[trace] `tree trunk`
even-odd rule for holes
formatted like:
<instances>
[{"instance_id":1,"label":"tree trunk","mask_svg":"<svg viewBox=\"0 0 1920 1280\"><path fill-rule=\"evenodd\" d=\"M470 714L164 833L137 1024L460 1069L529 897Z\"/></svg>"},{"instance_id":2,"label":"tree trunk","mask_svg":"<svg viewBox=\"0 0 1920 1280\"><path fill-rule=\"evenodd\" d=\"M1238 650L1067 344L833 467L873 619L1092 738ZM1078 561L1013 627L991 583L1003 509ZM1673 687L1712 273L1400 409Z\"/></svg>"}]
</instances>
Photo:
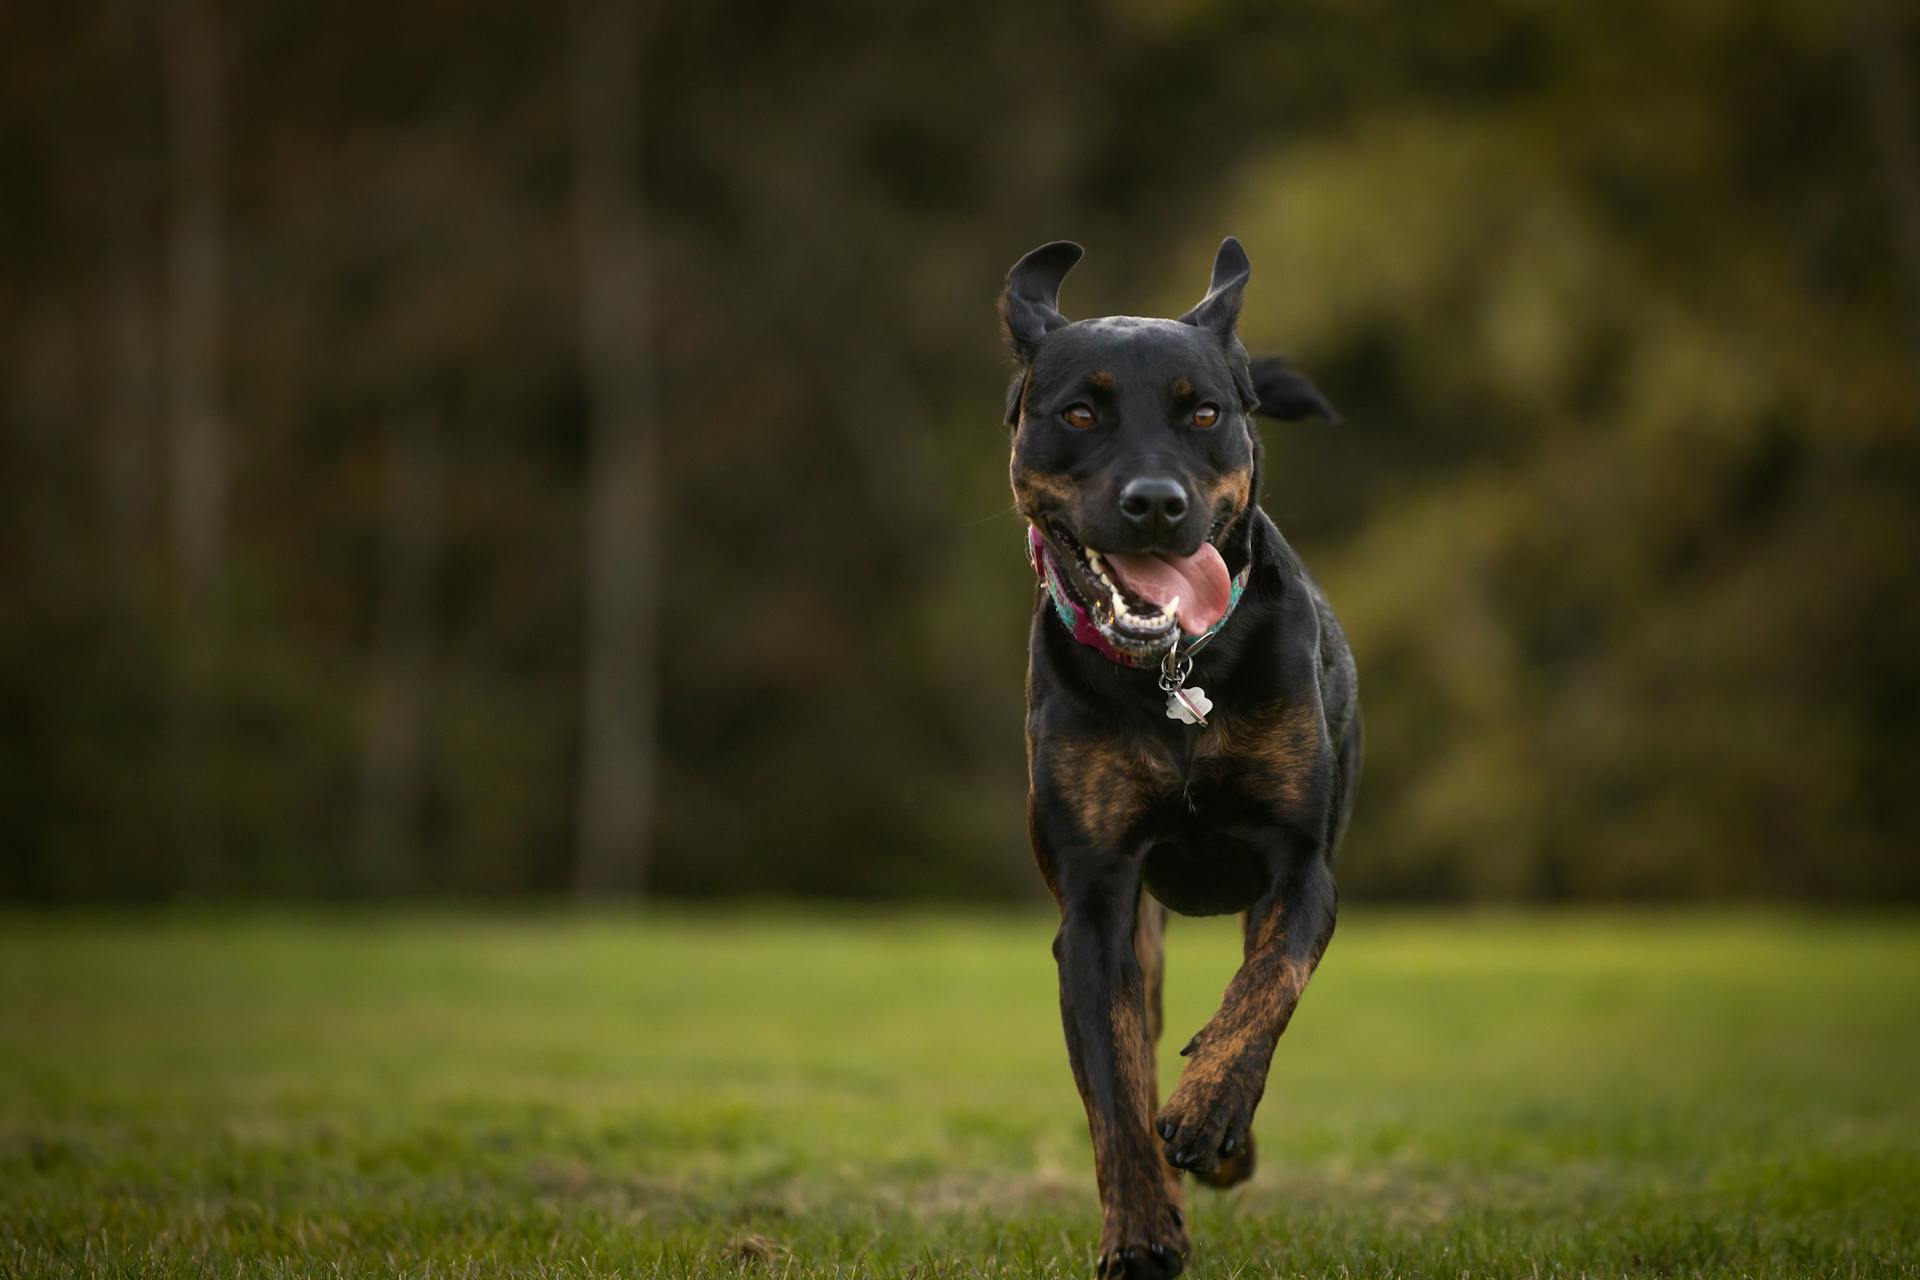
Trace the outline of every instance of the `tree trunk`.
<instances>
[{"instance_id":1,"label":"tree trunk","mask_svg":"<svg viewBox=\"0 0 1920 1280\"><path fill-rule=\"evenodd\" d=\"M207 0L173 0L161 8L167 92L169 193L166 342L170 483L170 545L176 582L176 663L172 728L178 841L195 883L207 888L219 874L217 787L210 774L217 719L215 703L226 550L226 472L219 383L223 300L223 233L221 220L222 74L216 19Z\"/></svg>"},{"instance_id":2,"label":"tree trunk","mask_svg":"<svg viewBox=\"0 0 1920 1280\"><path fill-rule=\"evenodd\" d=\"M393 424L387 431L382 520L382 556L369 713L358 808L354 891L373 895L420 888L425 881L421 823L426 732L432 683L433 584L441 537L445 468L436 420L424 417Z\"/></svg>"},{"instance_id":3,"label":"tree trunk","mask_svg":"<svg viewBox=\"0 0 1920 1280\"><path fill-rule=\"evenodd\" d=\"M578 808L577 891L584 895L639 894L645 885L653 832L658 591L660 574L653 377L649 309L650 278L640 157L641 126L636 64L639 34L633 6L620 0L575 0L573 11L574 219L580 283L583 360L589 418L584 737Z\"/></svg>"},{"instance_id":4,"label":"tree trunk","mask_svg":"<svg viewBox=\"0 0 1920 1280\"><path fill-rule=\"evenodd\" d=\"M1913 121L1915 104L1911 73L1903 51L1903 25L1884 0L1863 0L1855 12L1856 50L1861 63L1871 135L1881 162L1882 180L1887 192L1893 244L1904 278L1909 345L1915 359L1916 373L1920 373L1920 148L1916 144Z\"/></svg>"},{"instance_id":5,"label":"tree trunk","mask_svg":"<svg viewBox=\"0 0 1920 1280\"><path fill-rule=\"evenodd\" d=\"M129 611L137 610L155 503L155 401L158 388L155 323L152 291L145 276L151 244L142 240L133 222L132 193L123 192L115 227L110 278L104 291L106 360L100 471L107 559L121 606Z\"/></svg>"},{"instance_id":6,"label":"tree trunk","mask_svg":"<svg viewBox=\"0 0 1920 1280\"><path fill-rule=\"evenodd\" d=\"M153 13L142 6L120 11L113 26L114 60L124 69L113 87L116 145L106 178L111 208L107 211L108 263L103 292L105 355L100 479L107 564L120 606L131 618L145 602L141 597L159 488L157 483L160 371L155 269L156 239L151 223L156 133L150 92L158 80L151 62L154 32Z\"/></svg>"}]
</instances>

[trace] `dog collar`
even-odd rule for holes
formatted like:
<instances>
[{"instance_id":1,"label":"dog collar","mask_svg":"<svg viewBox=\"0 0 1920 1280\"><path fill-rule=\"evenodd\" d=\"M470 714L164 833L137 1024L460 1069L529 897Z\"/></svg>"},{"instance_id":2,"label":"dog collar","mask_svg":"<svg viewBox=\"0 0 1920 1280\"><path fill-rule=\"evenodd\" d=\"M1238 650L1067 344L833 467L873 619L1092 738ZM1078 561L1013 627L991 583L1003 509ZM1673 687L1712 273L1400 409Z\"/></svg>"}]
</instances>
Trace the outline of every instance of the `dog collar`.
<instances>
[{"instance_id":1,"label":"dog collar","mask_svg":"<svg viewBox=\"0 0 1920 1280\"><path fill-rule=\"evenodd\" d=\"M1050 548L1036 526L1028 524L1027 559L1050 597L1054 612L1075 640L1094 649L1110 661L1127 668L1160 667L1164 676L1172 674L1175 667L1183 668L1169 692L1177 697L1180 692L1200 693L1196 690L1182 690L1178 687L1190 666L1191 655L1210 640L1228 623L1241 599L1250 576L1251 562L1233 577L1227 610L1209 629L1182 646L1180 631L1176 625L1167 641L1157 645L1147 654L1137 658L1115 648L1100 631L1084 606L1070 597L1062 582L1062 575ZM1196 717L1204 717L1205 708L1194 709Z\"/></svg>"}]
</instances>

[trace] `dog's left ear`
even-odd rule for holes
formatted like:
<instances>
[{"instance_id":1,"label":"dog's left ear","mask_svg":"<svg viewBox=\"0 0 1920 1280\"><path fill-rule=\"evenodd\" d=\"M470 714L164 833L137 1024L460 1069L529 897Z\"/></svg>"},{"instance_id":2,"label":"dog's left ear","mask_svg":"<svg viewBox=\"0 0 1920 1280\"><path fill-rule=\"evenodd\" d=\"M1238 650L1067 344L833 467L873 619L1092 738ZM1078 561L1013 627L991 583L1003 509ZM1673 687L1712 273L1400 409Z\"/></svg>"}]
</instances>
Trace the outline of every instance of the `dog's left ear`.
<instances>
[{"instance_id":1,"label":"dog's left ear","mask_svg":"<svg viewBox=\"0 0 1920 1280\"><path fill-rule=\"evenodd\" d=\"M1217 252L1208 293L1195 307L1180 317L1181 322L1212 331L1223 340L1232 340L1242 304L1243 289L1250 278L1250 262L1238 239L1229 235L1221 244Z\"/></svg>"},{"instance_id":2,"label":"dog's left ear","mask_svg":"<svg viewBox=\"0 0 1920 1280\"><path fill-rule=\"evenodd\" d=\"M1317 416L1331 423L1339 423L1343 420L1324 395L1307 376L1280 357L1262 357L1251 362L1250 374L1259 413L1284 421L1292 421Z\"/></svg>"}]
</instances>

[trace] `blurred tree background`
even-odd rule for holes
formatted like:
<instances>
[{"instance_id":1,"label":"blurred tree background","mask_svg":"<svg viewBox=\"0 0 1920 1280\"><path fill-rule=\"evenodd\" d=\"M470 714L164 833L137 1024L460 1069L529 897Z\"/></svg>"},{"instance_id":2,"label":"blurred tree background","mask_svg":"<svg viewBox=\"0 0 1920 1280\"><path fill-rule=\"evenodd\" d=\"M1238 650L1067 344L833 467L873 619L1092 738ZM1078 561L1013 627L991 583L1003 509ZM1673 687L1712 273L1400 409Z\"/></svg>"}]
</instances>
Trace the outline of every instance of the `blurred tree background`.
<instances>
[{"instance_id":1,"label":"blurred tree background","mask_svg":"<svg viewBox=\"0 0 1920 1280\"><path fill-rule=\"evenodd\" d=\"M1242 329L1251 349L1292 352L1347 415L1343 425L1269 426L1266 507L1319 571L1357 647L1370 726L1370 770L1341 874L1351 896L1514 899L1767 897L1869 901L1920 896L1920 114L1913 81L1920 12L1870 0L1560 4L685 5L644 8L179 2L10 5L0 12L0 492L5 609L0 628L0 894L38 899L552 893L1029 897L1040 892L1024 839L1020 688L1031 584L1006 486L994 296L1017 255L1061 235L1090 248L1063 299L1068 314L1176 313L1199 295L1217 239L1240 234L1256 270Z\"/></svg>"}]
</instances>

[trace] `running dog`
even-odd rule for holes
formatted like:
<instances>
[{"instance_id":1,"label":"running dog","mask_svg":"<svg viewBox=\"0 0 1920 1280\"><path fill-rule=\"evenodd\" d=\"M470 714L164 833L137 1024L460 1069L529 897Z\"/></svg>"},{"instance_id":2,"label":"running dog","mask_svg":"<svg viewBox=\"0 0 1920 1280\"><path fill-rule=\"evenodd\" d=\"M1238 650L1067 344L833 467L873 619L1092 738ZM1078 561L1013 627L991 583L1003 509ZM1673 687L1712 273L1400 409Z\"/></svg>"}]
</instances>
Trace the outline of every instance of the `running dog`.
<instances>
[{"instance_id":1,"label":"running dog","mask_svg":"<svg viewBox=\"0 0 1920 1280\"><path fill-rule=\"evenodd\" d=\"M1351 812L1363 751L1354 662L1326 598L1258 502L1263 452L1253 416L1335 418L1314 384L1280 359L1251 360L1235 331L1250 267L1239 241L1220 245L1206 296L1178 319L1116 316L1070 321L1058 310L1059 287L1083 249L1063 240L1032 251L1011 269L999 307L1005 337L1018 363L1004 411L1012 431L1011 482L1039 583L1030 631L1026 728L1030 842L1062 917L1054 945L1067 1050L1090 1127L1102 1214L1097 1275L1157 1280L1179 1274L1190 1252L1179 1181L1184 1170L1210 1186L1232 1186L1254 1170L1253 1120L1275 1047L1335 929L1334 857ZM1173 1095L1159 1105L1154 1052L1161 1029L1162 936L1167 910L1199 915L1244 912L1245 956L1217 1011L1182 1050L1188 1061Z\"/></svg>"}]
</instances>

